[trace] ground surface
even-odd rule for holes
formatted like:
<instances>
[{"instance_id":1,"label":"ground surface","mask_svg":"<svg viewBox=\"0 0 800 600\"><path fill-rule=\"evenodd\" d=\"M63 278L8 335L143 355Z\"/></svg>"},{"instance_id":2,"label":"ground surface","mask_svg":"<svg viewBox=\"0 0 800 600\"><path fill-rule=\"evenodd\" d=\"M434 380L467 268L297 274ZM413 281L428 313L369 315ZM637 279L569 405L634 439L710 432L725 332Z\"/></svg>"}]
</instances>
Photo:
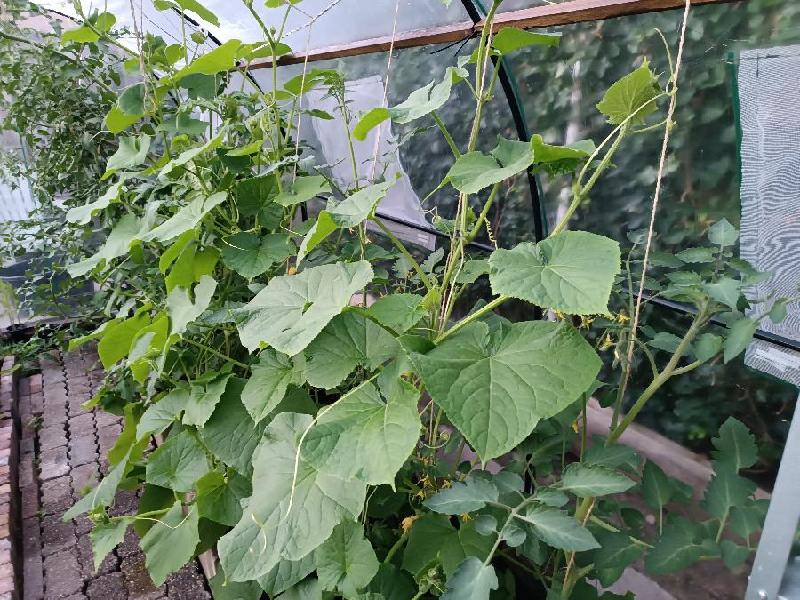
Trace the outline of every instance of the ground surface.
<instances>
[{"instance_id":1,"label":"ground surface","mask_svg":"<svg viewBox=\"0 0 800 600\"><path fill-rule=\"evenodd\" d=\"M102 378L94 352L82 350L70 353L45 355L40 358L42 373L20 381L20 400L21 440L19 474L23 523L23 561L24 600L89 599L95 600L172 599L190 600L211 598L206 581L197 564L192 562L176 573L159 590L154 587L145 569L144 558L131 527L126 539L103 563L98 572L94 571L89 534L92 525L84 516L73 522L63 523L61 517L89 486L94 486L105 467L103 458L121 430L120 419L98 410L85 411L80 405L91 398ZM116 514L134 514L138 499L132 492L121 492L112 511Z\"/></svg>"}]
</instances>

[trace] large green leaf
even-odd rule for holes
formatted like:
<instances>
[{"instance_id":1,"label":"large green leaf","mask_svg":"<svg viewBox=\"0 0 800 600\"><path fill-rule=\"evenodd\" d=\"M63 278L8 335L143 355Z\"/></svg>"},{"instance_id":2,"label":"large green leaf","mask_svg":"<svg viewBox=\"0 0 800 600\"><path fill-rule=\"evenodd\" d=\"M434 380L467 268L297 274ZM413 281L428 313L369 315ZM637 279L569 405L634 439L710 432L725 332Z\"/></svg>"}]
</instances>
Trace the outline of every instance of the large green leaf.
<instances>
[{"instance_id":1,"label":"large green leaf","mask_svg":"<svg viewBox=\"0 0 800 600\"><path fill-rule=\"evenodd\" d=\"M511 27L505 27L495 34L492 40L492 47L503 55L508 54L522 48L538 45L542 45L551 47L555 47L559 45L561 38L561 33L553 34L539 33Z\"/></svg>"},{"instance_id":2,"label":"large green leaf","mask_svg":"<svg viewBox=\"0 0 800 600\"><path fill-rule=\"evenodd\" d=\"M413 597L417 591L417 587L411 577L390 563L385 562L380 565L378 573L371 581L367 588L367 592L378 594L384 600L407 600Z\"/></svg>"},{"instance_id":3,"label":"large green leaf","mask_svg":"<svg viewBox=\"0 0 800 600\"><path fill-rule=\"evenodd\" d=\"M748 499L756 492L756 484L750 480L740 476L727 465L721 465L717 463L715 467L716 472L706 488L701 507L711 515L720 520L725 520L733 507L744 505Z\"/></svg>"},{"instance_id":4,"label":"large green leaf","mask_svg":"<svg viewBox=\"0 0 800 600\"><path fill-rule=\"evenodd\" d=\"M264 273L272 266L284 261L295 253L295 247L289 235L283 234L270 234L262 236L257 236L249 233L241 232L223 239L222 252L222 259L229 268L246 278L251 279Z\"/></svg>"},{"instance_id":5,"label":"large green leaf","mask_svg":"<svg viewBox=\"0 0 800 600\"><path fill-rule=\"evenodd\" d=\"M242 344L252 352L265 343L286 354L292 356L303 350L348 303L353 295L373 279L372 266L364 260L353 263L336 263L307 269L296 275L275 277L244 307L238 311L239 322L237 326Z\"/></svg>"},{"instance_id":6,"label":"large green leaf","mask_svg":"<svg viewBox=\"0 0 800 600\"><path fill-rule=\"evenodd\" d=\"M316 567L315 551L296 561L282 560L276 565L266 574L258 579L260 587L271 597L274 597L282 593L296 584L308 576Z\"/></svg>"},{"instance_id":7,"label":"large green leaf","mask_svg":"<svg viewBox=\"0 0 800 600\"><path fill-rule=\"evenodd\" d=\"M563 511L552 508L539 506L530 508L522 514L518 514L517 518L530 525L535 533L542 541L555 548L570 551L584 551L600 547L598 543L591 533L575 518Z\"/></svg>"},{"instance_id":8,"label":"large green leaf","mask_svg":"<svg viewBox=\"0 0 800 600\"><path fill-rule=\"evenodd\" d=\"M366 486L363 482L316 469L301 457L297 459L299 438L312 426L313 417L292 413L279 413L267 428L253 459L253 495L249 500L241 521L227 534L219 540L218 549L223 569L233 581L242 581L263 576L283 559L299 560L314 550L328 538L336 525L346 519L355 519L360 514L365 500Z\"/></svg>"},{"instance_id":9,"label":"large green leaf","mask_svg":"<svg viewBox=\"0 0 800 600\"><path fill-rule=\"evenodd\" d=\"M611 239L586 232L576 232L566 231L535 244L527 242L519 244L510 250L498 249L490 257L490 280L493 293L506 295L571 314L608 314L608 303L614 279L620 271L620 252L618 243Z\"/></svg>"},{"instance_id":10,"label":"large green leaf","mask_svg":"<svg viewBox=\"0 0 800 600\"><path fill-rule=\"evenodd\" d=\"M106 208L111 204L117 202L121 193L124 180L120 180L109 187L104 194L100 196L97 200L79 207L72 208L67 212L66 217L67 221L85 225L91 220L95 213Z\"/></svg>"},{"instance_id":11,"label":"large green leaf","mask_svg":"<svg viewBox=\"0 0 800 600\"><path fill-rule=\"evenodd\" d=\"M251 376L245 385L240 398L254 422L259 422L269 415L279 404L283 399L290 384L301 385L304 380L304 370L297 365L296 361L283 354L277 352L273 349L264 349L259 356L259 362L253 365L251 369Z\"/></svg>"},{"instance_id":12,"label":"large green leaf","mask_svg":"<svg viewBox=\"0 0 800 600\"><path fill-rule=\"evenodd\" d=\"M210 305L217 283L211 276L203 276L194 288L194 302L190 297L188 291L181 287L176 287L169 293L166 303L171 322L171 334L181 334L185 332L190 324L196 320Z\"/></svg>"},{"instance_id":13,"label":"large green leaf","mask_svg":"<svg viewBox=\"0 0 800 600\"><path fill-rule=\"evenodd\" d=\"M190 395L184 409L183 423L201 428L211 416L225 391L228 381L231 377L231 373L215 373L190 382Z\"/></svg>"},{"instance_id":14,"label":"large green leaf","mask_svg":"<svg viewBox=\"0 0 800 600\"><path fill-rule=\"evenodd\" d=\"M126 454L108 473L98 484L95 488L91 490L87 493L69 509L65 513L62 518L63 521L69 521L86 512L91 512L100 507L107 507L113 504L116 494L118 486L127 472L128 462L128 454Z\"/></svg>"},{"instance_id":15,"label":"large green leaf","mask_svg":"<svg viewBox=\"0 0 800 600\"><path fill-rule=\"evenodd\" d=\"M441 596L442 600L489 600L492 590L498 589L499 583L493 566L484 564L481 560L475 557L468 557L459 566L455 573L447 580L445 593Z\"/></svg>"},{"instance_id":16,"label":"large green leaf","mask_svg":"<svg viewBox=\"0 0 800 600\"><path fill-rule=\"evenodd\" d=\"M304 176L296 179L290 189L284 191L276 197L275 201L282 206L292 206L306 202L317 196L330 193L331 189L327 180L321 176Z\"/></svg>"},{"instance_id":17,"label":"large green leaf","mask_svg":"<svg viewBox=\"0 0 800 600\"><path fill-rule=\"evenodd\" d=\"M381 327L362 315L349 311L335 317L309 345L306 351L308 362L308 370L307 375L309 383L315 387L330 389L338 385L359 365L372 371L397 354L399 346L394 337Z\"/></svg>"},{"instance_id":18,"label":"large green leaf","mask_svg":"<svg viewBox=\"0 0 800 600\"><path fill-rule=\"evenodd\" d=\"M738 473L740 469L752 467L758 461L758 449L753 435L743 423L733 417L729 417L720 428L718 437L711 439L716 451L712 453L718 465L723 465Z\"/></svg>"},{"instance_id":19,"label":"large green leaf","mask_svg":"<svg viewBox=\"0 0 800 600\"><path fill-rule=\"evenodd\" d=\"M388 181L369 186L349 196L337 204L331 200L328 204L327 209L320 212L315 223L305 236L300 246L297 260L298 264L318 245L332 233L340 228L349 228L356 227L370 216L379 202L383 199L394 181Z\"/></svg>"},{"instance_id":20,"label":"large green leaf","mask_svg":"<svg viewBox=\"0 0 800 600\"><path fill-rule=\"evenodd\" d=\"M386 195L396 181L392 180L370 185L347 197L337 204L327 206L327 210L339 228L353 228L367 219L374 210L377 205Z\"/></svg>"},{"instance_id":21,"label":"large green leaf","mask_svg":"<svg viewBox=\"0 0 800 600\"><path fill-rule=\"evenodd\" d=\"M233 526L241 519L242 513L241 501L249 497L252 493L250 482L242 476L231 471L225 474L212 470L196 482L196 502L200 516L228 526Z\"/></svg>"},{"instance_id":22,"label":"large green leaf","mask_svg":"<svg viewBox=\"0 0 800 600\"><path fill-rule=\"evenodd\" d=\"M93 255L81 261L67 266L67 270L71 277L81 277L99 266L102 267L112 260L128 253L130 245L139 233L142 227L142 222L135 215L125 214L114 226L100 249Z\"/></svg>"},{"instance_id":23,"label":"large green leaf","mask_svg":"<svg viewBox=\"0 0 800 600\"><path fill-rule=\"evenodd\" d=\"M657 107L654 100L661 90L655 76L649 67L649 63L645 60L643 65L610 86L603 98L597 105L597 109L608 118L608 122L615 125L620 124L631 116L631 123L640 123L649 115L656 111Z\"/></svg>"},{"instance_id":24,"label":"large green leaf","mask_svg":"<svg viewBox=\"0 0 800 600\"><path fill-rule=\"evenodd\" d=\"M752 318L746 317L741 317L732 323L725 339L723 356L725 364L743 352L751 341L758 327L758 322Z\"/></svg>"},{"instance_id":25,"label":"large green leaf","mask_svg":"<svg viewBox=\"0 0 800 600\"><path fill-rule=\"evenodd\" d=\"M99 34L89 27L84 25L71 30L64 31L61 36L61 40L62 44L72 43L70 42L79 43L90 43L98 41L99 37Z\"/></svg>"},{"instance_id":26,"label":"large green leaf","mask_svg":"<svg viewBox=\"0 0 800 600\"><path fill-rule=\"evenodd\" d=\"M595 144L590 140L584 140L576 142L568 146L556 146L545 143L541 135L536 134L532 136L531 143L534 165L552 175L557 175L572 172L590 156L595 152Z\"/></svg>"},{"instance_id":27,"label":"large green leaf","mask_svg":"<svg viewBox=\"0 0 800 600\"><path fill-rule=\"evenodd\" d=\"M643 547L631 542L631 538L626 534L618 532L603 531L597 534L598 541L602 547L594 552L593 557L595 565L598 569L623 569L640 558L643 553Z\"/></svg>"},{"instance_id":28,"label":"large green leaf","mask_svg":"<svg viewBox=\"0 0 800 600\"><path fill-rule=\"evenodd\" d=\"M148 309L144 308L126 319L115 319L106 323L101 332L97 347L99 357L104 368L108 370L129 353L131 346L136 335L150 324Z\"/></svg>"},{"instance_id":29,"label":"large green leaf","mask_svg":"<svg viewBox=\"0 0 800 600\"><path fill-rule=\"evenodd\" d=\"M209 471L209 463L205 451L192 432L187 430L176 435L172 435L149 456L146 468L146 481L151 484L169 488L177 492L187 492L193 489L194 483Z\"/></svg>"},{"instance_id":30,"label":"large green leaf","mask_svg":"<svg viewBox=\"0 0 800 600\"><path fill-rule=\"evenodd\" d=\"M308 254L328 237L332 233L338 228L333 218L327 210L323 210L318 215L312 226L308 231L301 242L297 256L297 264L301 263Z\"/></svg>"},{"instance_id":31,"label":"large green leaf","mask_svg":"<svg viewBox=\"0 0 800 600\"><path fill-rule=\"evenodd\" d=\"M656 510L660 510L670 502L679 490L678 485L672 482L658 465L652 461L648 461L644 466L642 480L642 496L647 505Z\"/></svg>"},{"instance_id":32,"label":"large green leaf","mask_svg":"<svg viewBox=\"0 0 800 600\"><path fill-rule=\"evenodd\" d=\"M699 560L703 555L703 548L697 539L696 529L693 524L682 517L678 517L666 527L664 533L647 555L645 561L645 568L649 574L662 574L676 571L687 568Z\"/></svg>"},{"instance_id":33,"label":"large green leaf","mask_svg":"<svg viewBox=\"0 0 800 600\"><path fill-rule=\"evenodd\" d=\"M184 10L193 12L202 19L219 28L220 23L216 15L196 0L154 0L154 5L157 10L169 10L174 7L179 7Z\"/></svg>"},{"instance_id":34,"label":"large green leaf","mask_svg":"<svg viewBox=\"0 0 800 600\"><path fill-rule=\"evenodd\" d=\"M451 94L452 86L467 77L466 70L454 67L448 67L442 81L437 83L433 81L411 93L407 99L393 108L375 108L363 115L353 131L353 136L358 140L364 141L370 130L389 118L400 124L406 124L427 115L440 108L446 103Z\"/></svg>"},{"instance_id":35,"label":"large green leaf","mask_svg":"<svg viewBox=\"0 0 800 600\"><path fill-rule=\"evenodd\" d=\"M465 194L473 194L526 170L533 162L533 154L530 143L525 142L508 140L501 138L497 146L487 155L479 151L475 151L464 154L457 158L453 165L447 173L446 178L454 188Z\"/></svg>"},{"instance_id":36,"label":"large green leaf","mask_svg":"<svg viewBox=\"0 0 800 600\"><path fill-rule=\"evenodd\" d=\"M142 415L137 426L136 436L139 440L147 436L160 434L176 420L185 408L189 400L190 392L188 386L183 385L172 389L168 394L148 407Z\"/></svg>"},{"instance_id":37,"label":"large green leaf","mask_svg":"<svg viewBox=\"0 0 800 600\"><path fill-rule=\"evenodd\" d=\"M705 284L706 289L711 298L729 307L734 310L736 310L741 292L742 282L730 277L723 277L712 283Z\"/></svg>"},{"instance_id":38,"label":"large green leaf","mask_svg":"<svg viewBox=\"0 0 800 600\"><path fill-rule=\"evenodd\" d=\"M127 519L120 519L118 520L95 523L90 535L95 572L99 569L106 556L118 545L124 540L125 535L127 528L130 523Z\"/></svg>"},{"instance_id":39,"label":"large green leaf","mask_svg":"<svg viewBox=\"0 0 800 600\"><path fill-rule=\"evenodd\" d=\"M236 204L240 213L245 216L253 216L259 213L272 199L277 193L277 182L275 173L264 175L247 179L237 182L235 190Z\"/></svg>"},{"instance_id":40,"label":"large green leaf","mask_svg":"<svg viewBox=\"0 0 800 600\"><path fill-rule=\"evenodd\" d=\"M225 201L227 197L227 192L218 192L208 196L198 195L186 205L182 207L172 216L160 225L150 231L139 236L139 240L166 242L196 227L208 212Z\"/></svg>"},{"instance_id":41,"label":"large green leaf","mask_svg":"<svg viewBox=\"0 0 800 600\"><path fill-rule=\"evenodd\" d=\"M709 241L713 244L720 246L729 246L735 244L739 236L739 232L728 220L723 218L710 227L708 233Z\"/></svg>"},{"instance_id":42,"label":"large green leaf","mask_svg":"<svg viewBox=\"0 0 800 600\"><path fill-rule=\"evenodd\" d=\"M371 485L387 484L394 485L395 476L414 449L419 439L420 423L418 412L419 393L413 386L404 382L394 388L388 398L384 400L376 385L368 380L344 396L327 410L320 411L317 422L306 436L302 448L302 455L305 461L323 471L335 474L343 478L358 478Z\"/></svg>"},{"instance_id":43,"label":"large green leaf","mask_svg":"<svg viewBox=\"0 0 800 600\"><path fill-rule=\"evenodd\" d=\"M144 83L136 83L124 89L119 95L117 101L117 105L126 115L142 115L147 112L146 103L146 91Z\"/></svg>"},{"instance_id":44,"label":"large green leaf","mask_svg":"<svg viewBox=\"0 0 800 600\"><path fill-rule=\"evenodd\" d=\"M323 592L318 579L311 577L300 582L286 591L280 596L280 600L327 600L328 596L323 596ZM368 598L364 600L377 600L372 598Z\"/></svg>"},{"instance_id":45,"label":"large green leaf","mask_svg":"<svg viewBox=\"0 0 800 600\"><path fill-rule=\"evenodd\" d=\"M333 534L316 550L317 576L323 591L340 591L345 598L355 597L359 590L367 586L378 571L379 563L370 542L364 537L363 526L352 521L346 521L334 527Z\"/></svg>"},{"instance_id":46,"label":"large green leaf","mask_svg":"<svg viewBox=\"0 0 800 600\"><path fill-rule=\"evenodd\" d=\"M473 556L485 560L494 542L494 536L484 536L476 532L473 523L463 523L458 530L453 527L448 516L441 515L424 514L413 522L406 547L404 551L402 565L405 570L418 578L434 563L440 563L446 576L451 576L466 557Z\"/></svg>"},{"instance_id":47,"label":"large green leaf","mask_svg":"<svg viewBox=\"0 0 800 600\"><path fill-rule=\"evenodd\" d=\"M635 485L634 481L612 469L597 465L586 465L579 463L574 463L566 468L562 477L562 489L583 498L601 496L623 492L628 490Z\"/></svg>"},{"instance_id":48,"label":"large green leaf","mask_svg":"<svg viewBox=\"0 0 800 600\"><path fill-rule=\"evenodd\" d=\"M487 502L497 502L499 498L499 491L495 484L486 478L470 474L463 483L457 482L452 483L452 487L442 490L424 502L425 506L435 512L452 515L458 515L476 511L484 507Z\"/></svg>"},{"instance_id":49,"label":"large green leaf","mask_svg":"<svg viewBox=\"0 0 800 600\"><path fill-rule=\"evenodd\" d=\"M424 297L417 294L399 293L381 297L367 309L367 314L380 323L401 335L416 325L426 315L426 310L423 305Z\"/></svg>"},{"instance_id":50,"label":"large green leaf","mask_svg":"<svg viewBox=\"0 0 800 600\"><path fill-rule=\"evenodd\" d=\"M198 529L199 517L197 507L192 505L188 509L188 514L184 515L183 507L180 501L176 501L168 513L158 520L141 540L141 546L146 558L146 566L155 586L162 586L169 575L182 567L194 556L195 550L200 540Z\"/></svg>"},{"instance_id":51,"label":"large green leaf","mask_svg":"<svg viewBox=\"0 0 800 600\"><path fill-rule=\"evenodd\" d=\"M577 400L593 384L601 363L595 352L574 328L567 323L537 322L518 323L492 331L487 324L478 322L469 325L426 355L414 354L412 357L434 401L444 409L453 424L462 432L484 462L506 453L528 436L539 420L553 416Z\"/></svg>"},{"instance_id":52,"label":"large green leaf","mask_svg":"<svg viewBox=\"0 0 800 600\"><path fill-rule=\"evenodd\" d=\"M232 69L235 65L235 63L240 46L242 45L240 40L232 39L215 48L215 49L200 56L193 61L187 66L180 70L171 77L172 81L178 82L185 77L194 74L212 75Z\"/></svg>"},{"instance_id":53,"label":"large green leaf","mask_svg":"<svg viewBox=\"0 0 800 600\"><path fill-rule=\"evenodd\" d=\"M143 134L135 137L121 137L119 140L119 145L115 154L110 157L108 161L106 171L102 177L105 179L118 170L127 168L139 165L145 162L150 147L151 137L147 135Z\"/></svg>"},{"instance_id":54,"label":"large green leaf","mask_svg":"<svg viewBox=\"0 0 800 600\"><path fill-rule=\"evenodd\" d=\"M141 119L143 115L141 114L131 115L127 114L116 104L114 104L105 117L105 125L111 134L116 134L120 133Z\"/></svg>"},{"instance_id":55,"label":"large green leaf","mask_svg":"<svg viewBox=\"0 0 800 600\"><path fill-rule=\"evenodd\" d=\"M228 581L224 572L220 568L216 574L209 582L214 600L260 600L263 594L261 589L257 582L253 581L243 582L236 582Z\"/></svg>"},{"instance_id":56,"label":"large green leaf","mask_svg":"<svg viewBox=\"0 0 800 600\"><path fill-rule=\"evenodd\" d=\"M238 472L249 476L252 469L252 456L262 437L266 422L257 424L249 417L241 399L245 382L238 378L232 378L213 414L199 434L205 445L218 459L235 468Z\"/></svg>"}]
</instances>

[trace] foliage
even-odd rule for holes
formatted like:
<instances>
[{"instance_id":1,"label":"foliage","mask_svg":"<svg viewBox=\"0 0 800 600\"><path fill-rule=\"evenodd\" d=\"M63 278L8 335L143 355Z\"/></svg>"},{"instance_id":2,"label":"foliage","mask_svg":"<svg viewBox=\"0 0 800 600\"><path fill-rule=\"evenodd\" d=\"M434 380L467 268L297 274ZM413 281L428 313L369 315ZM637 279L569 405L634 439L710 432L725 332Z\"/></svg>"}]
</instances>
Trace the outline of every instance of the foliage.
<instances>
[{"instance_id":1,"label":"foliage","mask_svg":"<svg viewBox=\"0 0 800 600\"><path fill-rule=\"evenodd\" d=\"M0 177L15 185L22 178L29 184L36 207L26 220L1 224L0 230L0 254L6 264L13 258L27 265L26 280L17 292L24 313L65 317L87 315L98 309L84 283L71 281L63 268L81 255L87 242L85 228L66 223L65 214L70 207L83 205L100 194L103 184L99 179L116 146L114 137L103 131L102 120L117 96L112 89L120 85L119 60L113 49L114 39L100 40L93 44L61 44L60 33L64 22L38 6L23 0L4 2L5 18L0 21L0 86L4 92L0 98L0 130L10 132L19 139L20 148L4 148L0 153Z\"/></svg>"},{"instance_id":2,"label":"foliage","mask_svg":"<svg viewBox=\"0 0 800 600\"><path fill-rule=\"evenodd\" d=\"M619 244L594 233L567 230L571 217L584 207L598 180L612 168L630 138L663 129L658 107L678 92L674 79L660 80L645 62L610 86L596 106L609 124L605 141L560 147L535 137L530 144L501 138L490 152L483 151L482 115L495 92L501 56L528 45L552 47L554 37L507 30L492 38L485 27L473 55L395 108L368 112L357 122L348 107L343 77L334 70L313 70L279 84L276 66L271 91L232 90L226 85L237 60L284 54L281 32L264 27L262 44L231 41L200 57L148 35L125 63L141 80L122 91L104 121L121 139L101 178L108 187L68 217L104 240L93 254L69 266L72 275L109 282L108 321L70 346L95 341L108 377L92 404L125 416L125 428L110 452L108 475L64 516L90 515L97 563L131 525L140 530L149 573L158 584L198 552L215 546L223 575L211 585L222 598L228 585L242 594L296 597L489 599L493 593L515 598L516 580L532 577L554 598L590 593L587 578L611 585L642 554L651 573L681 569L700 559L721 558L730 566L747 557L761 513L752 484L738 473L753 464L754 442L741 422L728 421L716 442L715 475L703 502L710 519L696 525L668 515L666 505L686 498L685 489L617 441L644 406L671 380L721 356L726 362L742 351L757 322L743 315L747 303L741 291L761 275L731 255L732 225L724 222L710 230L711 246L688 249L647 283L650 291L694 306L696 313L681 336L671 337L643 326L632 332L631 280L642 272L639 238L622 268ZM349 147L382 119L435 124L454 156L436 187L455 201L447 244L421 261L376 214L376 207L395 181L362 179L352 151L353 184L345 188L305 154L297 117L327 118L302 101L316 87L335 97ZM494 251L485 263L472 260L468 245L487 230L487 215L509 180L531 168L570 177L571 195L565 214L546 240ZM435 113L457 89L472 96L475 114L466 143L460 146ZM589 397L601 390L614 406L612 430L590 447L578 424ZM65 33L63 44L93 46L109 39L106 12ZM630 349L652 366L650 382L624 415ZM550 312L551 320L511 322L494 310L516 298ZM642 530L643 517L619 495L638 485L659 520L655 537ZM139 514L114 516L108 510L119 485L143 490ZM492 297L464 312L461 305L487 273ZM315 196L326 200L325 209L303 222L299 205ZM613 349L617 359L602 383L599 352ZM722 337L705 331L712 317L724 318L730 327ZM195 3L177 2L207 21L216 17ZM153 435L163 442L148 452Z\"/></svg>"}]
</instances>

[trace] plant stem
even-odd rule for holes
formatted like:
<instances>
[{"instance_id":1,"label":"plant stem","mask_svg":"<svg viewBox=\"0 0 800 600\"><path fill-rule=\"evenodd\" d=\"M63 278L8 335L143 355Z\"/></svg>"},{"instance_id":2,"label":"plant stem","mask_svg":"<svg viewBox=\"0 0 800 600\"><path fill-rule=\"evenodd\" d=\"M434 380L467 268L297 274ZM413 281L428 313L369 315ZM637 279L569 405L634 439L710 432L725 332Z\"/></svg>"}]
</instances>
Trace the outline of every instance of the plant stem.
<instances>
[{"instance_id":1,"label":"plant stem","mask_svg":"<svg viewBox=\"0 0 800 600\"><path fill-rule=\"evenodd\" d=\"M242 368L250 371L250 366L244 363L238 361L212 348L198 342L190 338L187 337L182 339L197 347L205 350L224 360Z\"/></svg>"},{"instance_id":2,"label":"plant stem","mask_svg":"<svg viewBox=\"0 0 800 600\"><path fill-rule=\"evenodd\" d=\"M607 438L607 445L616 442L625 430L633 421L652 396L677 372L687 372L689 366L693 368L695 363L681 369L676 368L678 363L682 357L688 350L692 342L706 322L707 318L707 302L700 309L694 318L690 327L662 372L651 382L622 420L612 431Z\"/></svg>"},{"instance_id":3,"label":"plant stem","mask_svg":"<svg viewBox=\"0 0 800 600\"><path fill-rule=\"evenodd\" d=\"M461 156L461 154L450 133L444 123L438 115L435 110L430 113L436 123L452 152L453 156L457 159Z\"/></svg>"},{"instance_id":4,"label":"plant stem","mask_svg":"<svg viewBox=\"0 0 800 600\"><path fill-rule=\"evenodd\" d=\"M386 556L383 561L384 564L388 564L394 556L405 543L408 539L409 535L408 531L404 531L403 533L389 550Z\"/></svg>"},{"instance_id":5,"label":"plant stem","mask_svg":"<svg viewBox=\"0 0 800 600\"><path fill-rule=\"evenodd\" d=\"M411 264L413 268L426 288L430 291L434 286L419 264L402 243L377 216L373 215L369 218L377 224L381 230L392 242L395 246Z\"/></svg>"},{"instance_id":6,"label":"plant stem","mask_svg":"<svg viewBox=\"0 0 800 600\"><path fill-rule=\"evenodd\" d=\"M584 201L595 184L604 171L610 166L612 158L619 147L626 134L627 128L626 122L619 130L611 146L606 153L600 163L595 169L590 178L585 185L581 186L579 178L573 188L573 199L563 217L550 234L551 237L563 231L574 213Z\"/></svg>"},{"instance_id":7,"label":"plant stem","mask_svg":"<svg viewBox=\"0 0 800 600\"><path fill-rule=\"evenodd\" d=\"M466 237L465 243L469 244L473 241L479 232L482 225L486 219L502 182L497 182L492 188L489 196L471 232Z\"/></svg>"},{"instance_id":8,"label":"plant stem","mask_svg":"<svg viewBox=\"0 0 800 600\"><path fill-rule=\"evenodd\" d=\"M448 330L444 332L435 339L435 343L439 343L446 338L460 330L467 325L488 313L498 306L511 298L511 296L501 295L496 298L482 307L461 320Z\"/></svg>"}]
</instances>

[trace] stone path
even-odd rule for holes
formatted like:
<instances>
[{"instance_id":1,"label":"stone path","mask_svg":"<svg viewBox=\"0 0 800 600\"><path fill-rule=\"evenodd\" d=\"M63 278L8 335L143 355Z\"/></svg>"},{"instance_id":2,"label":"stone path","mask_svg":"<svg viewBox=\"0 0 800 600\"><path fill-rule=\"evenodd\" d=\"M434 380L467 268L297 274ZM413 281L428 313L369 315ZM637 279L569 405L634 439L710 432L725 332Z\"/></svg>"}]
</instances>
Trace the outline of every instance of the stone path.
<instances>
[{"instance_id":1,"label":"stone path","mask_svg":"<svg viewBox=\"0 0 800 600\"><path fill-rule=\"evenodd\" d=\"M169 578L165 585L156 590L145 569L144 557L133 529L129 528L125 541L104 561L97 573L94 569L89 534L92 525L85 516L65 524L60 518L88 487L93 487L107 466L102 458L113 445L121 429L121 419L99 410L85 410L80 405L91 398L102 382L102 374L98 367L96 354L91 350L83 349L66 354L52 353L40 357L41 374L20 380L19 389L19 411L21 427L19 463L19 483L23 524L22 531L23 600L90 599L94 600L173 599L190 600L211 598L205 578L194 561ZM138 496L131 492L119 492L112 514L135 514Z\"/></svg>"}]
</instances>

